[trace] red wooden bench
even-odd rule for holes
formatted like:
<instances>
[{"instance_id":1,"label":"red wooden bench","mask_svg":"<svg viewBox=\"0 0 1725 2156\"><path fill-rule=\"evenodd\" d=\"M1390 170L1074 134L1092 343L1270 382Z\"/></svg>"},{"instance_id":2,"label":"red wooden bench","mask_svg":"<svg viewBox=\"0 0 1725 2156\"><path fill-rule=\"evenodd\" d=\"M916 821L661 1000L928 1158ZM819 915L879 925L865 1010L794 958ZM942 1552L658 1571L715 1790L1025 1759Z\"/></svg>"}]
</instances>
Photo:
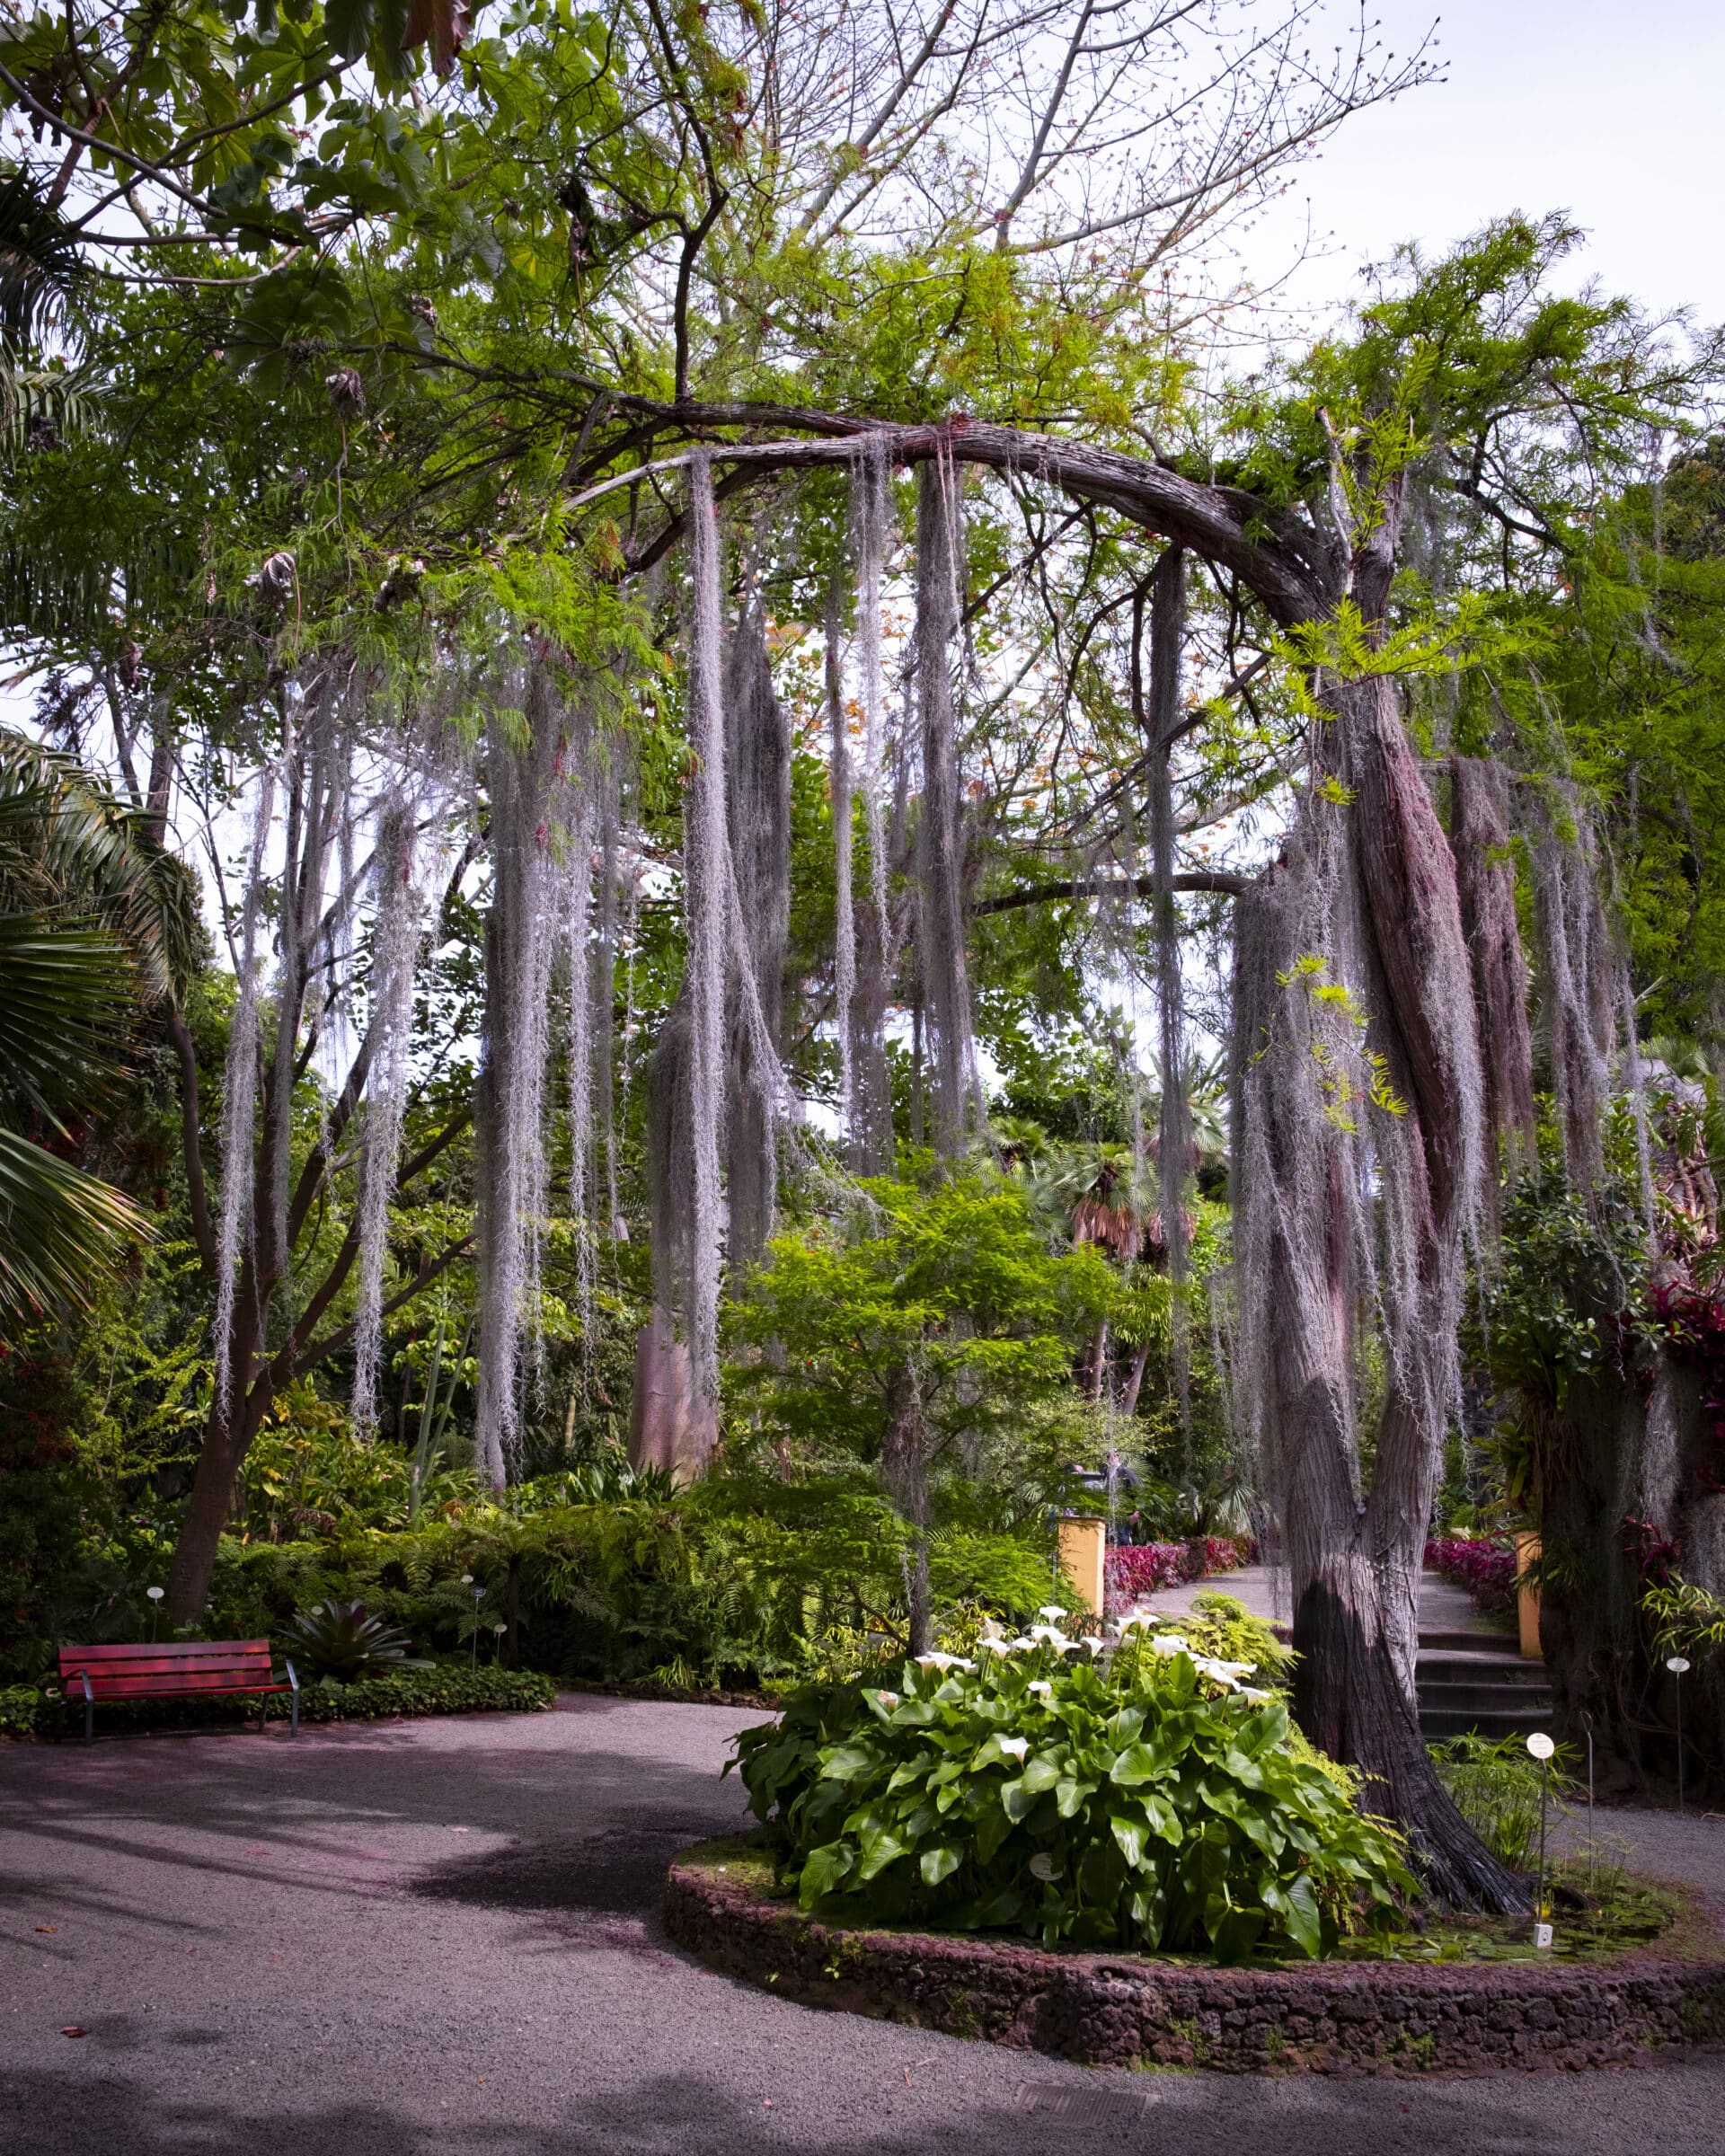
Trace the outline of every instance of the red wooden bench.
<instances>
[{"instance_id":1,"label":"red wooden bench","mask_svg":"<svg viewBox=\"0 0 1725 2156\"><path fill-rule=\"evenodd\" d=\"M290 1735L296 1735L300 1686L291 1660L285 1663L286 1682L275 1681L268 1639L243 1641L181 1641L158 1644L119 1644L60 1648L58 1654L58 1692L61 1725L67 1701L81 1697L84 1704L85 1742L93 1741L93 1708L98 1701L153 1698L293 1693ZM260 1703L260 1732L264 1728L265 1710Z\"/></svg>"}]
</instances>

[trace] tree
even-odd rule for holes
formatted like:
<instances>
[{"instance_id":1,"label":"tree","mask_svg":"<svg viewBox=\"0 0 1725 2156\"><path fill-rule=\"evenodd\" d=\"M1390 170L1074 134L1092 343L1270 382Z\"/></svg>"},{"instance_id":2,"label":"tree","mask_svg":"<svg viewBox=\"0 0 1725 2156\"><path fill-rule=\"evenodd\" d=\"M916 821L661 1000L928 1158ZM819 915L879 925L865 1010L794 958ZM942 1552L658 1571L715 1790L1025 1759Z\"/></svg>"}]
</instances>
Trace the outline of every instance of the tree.
<instances>
[{"instance_id":1,"label":"tree","mask_svg":"<svg viewBox=\"0 0 1725 2156\"><path fill-rule=\"evenodd\" d=\"M1431 664L1453 630L1395 622L1396 585L1416 470L1535 545L1552 538L1552 474L1584 455L1617 469L1650 416L1679 417L1696 375L1665 356L1623 307L1548 298L1542 280L1572 241L1562 226L1509 222L1366 310L1357 341L1316 351L1275 419L1261 406L1239 483L1221 484L1087 443L968 420L909 427L785 407L660 406L659 428L753 429L769 439L735 441L713 454L739 478L854 458L858 437L874 435L893 464L972 464L1060 489L1198 556L1252 596L1304 671L1310 719L1309 775L1281 864L1252 888L1237 941L1235 1136L1245 1326L1264 1439L1272 1449L1295 1576L1301 1714L1314 1740L1363 1768L1376 1799L1408 1825L1437 1888L1457 1902L1516 1906L1524 1889L1479 1845L1441 1789L1419 1735L1412 1683L1419 1571L1450 1395L1468 1230L1480 1197L1485 1056L1514 1056L1517 1039L1481 1041L1455 858L1402 718L1396 676ZM1383 1289L1391 1373L1362 1509L1349 1365L1372 1229L1349 1208L1360 1184L1354 1142L1369 1123L1393 1259Z\"/></svg>"},{"instance_id":2,"label":"tree","mask_svg":"<svg viewBox=\"0 0 1725 2156\"><path fill-rule=\"evenodd\" d=\"M975 1480L982 1455L1064 1392L1074 1347L1119 1297L1106 1263L1091 1249L1051 1258L1034 1227L1021 1190L986 1175L943 1177L926 1189L880 1179L863 1184L851 1222L778 1239L737 1312L738 1338L764 1350L761 1362L736 1373L739 1391L757 1407L765 1439L786 1447L783 1466L845 1454L871 1464L913 1538L908 1596L911 1653L925 1653L933 1643L928 1542L936 1481Z\"/></svg>"}]
</instances>

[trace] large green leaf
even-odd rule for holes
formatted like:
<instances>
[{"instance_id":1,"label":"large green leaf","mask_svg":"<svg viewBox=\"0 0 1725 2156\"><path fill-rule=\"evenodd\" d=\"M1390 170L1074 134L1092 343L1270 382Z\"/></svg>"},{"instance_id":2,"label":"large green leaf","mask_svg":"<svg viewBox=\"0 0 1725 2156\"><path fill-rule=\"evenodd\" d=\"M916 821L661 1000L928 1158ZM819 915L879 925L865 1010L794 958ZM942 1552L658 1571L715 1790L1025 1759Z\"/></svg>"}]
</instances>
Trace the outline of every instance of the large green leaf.
<instances>
[{"instance_id":1,"label":"large green leaf","mask_svg":"<svg viewBox=\"0 0 1725 2156\"><path fill-rule=\"evenodd\" d=\"M43 1313L63 1314L89 1309L96 1286L112 1273L127 1248L151 1233L150 1223L123 1194L4 1127L0 1127L0 1339L23 1328Z\"/></svg>"}]
</instances>

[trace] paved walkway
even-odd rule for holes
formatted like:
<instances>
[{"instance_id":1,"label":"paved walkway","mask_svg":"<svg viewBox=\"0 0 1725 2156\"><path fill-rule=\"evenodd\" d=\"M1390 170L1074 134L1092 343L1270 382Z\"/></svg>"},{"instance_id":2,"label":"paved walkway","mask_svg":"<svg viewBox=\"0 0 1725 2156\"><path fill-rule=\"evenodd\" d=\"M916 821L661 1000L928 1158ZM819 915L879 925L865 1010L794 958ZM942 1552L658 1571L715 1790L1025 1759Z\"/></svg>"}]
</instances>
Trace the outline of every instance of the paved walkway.
<instances>
[{"instance_id":1,"label":"paved walkway","mask_svg":"<svg viewBox=\"0 0 1725 2156\"><path fill-rule=\"evenodd\" d=\"M1379 2083L1107 2072L798 2006L703 1971L664 1941L653 1914L664 1862L681 1842L737 1825L741 1797L716 1771L746 1711L572 1697L547 1716L438 1720L385 1727L112 1739L93 1748L0 1745L0 2147L10 2156L691 2156L756 2150L809 2156L1038 2156L1059 2150L1163 2152L1187 2156L1610 2156L1650 2145L1665 2156L1716 2156L1725 2134L1725 2055L1603 2074ZM1616 1816L1665 1871L1725 1889L1725 1824ZM1110 2116L1082 2131L1020 2107L1024 2083L1100 2095Z\"/></svg>"},{"instance_id":2,"label":"paved walkway","mask_svg":"<svg viewBox=\"0 0 1725 2156\"><path fill-rule=\"evenodd\" d=\"M1162 1589L1142 1598L1142 1605L1167 1615L1192 1610L1199 1595L1217 1591L1238 1600L1251 1613L1283 1623L1290 1621L1287 1581L1264 1566L1252 1566L1185 1585ZM1482 1614L1468 1592L1429 1571L1421 1574L1420 1621L1424 1630L1475 1631L1499 1638L1510 1629L1508 1621L1496 1621Z\"/></svg>"}]
</instances>

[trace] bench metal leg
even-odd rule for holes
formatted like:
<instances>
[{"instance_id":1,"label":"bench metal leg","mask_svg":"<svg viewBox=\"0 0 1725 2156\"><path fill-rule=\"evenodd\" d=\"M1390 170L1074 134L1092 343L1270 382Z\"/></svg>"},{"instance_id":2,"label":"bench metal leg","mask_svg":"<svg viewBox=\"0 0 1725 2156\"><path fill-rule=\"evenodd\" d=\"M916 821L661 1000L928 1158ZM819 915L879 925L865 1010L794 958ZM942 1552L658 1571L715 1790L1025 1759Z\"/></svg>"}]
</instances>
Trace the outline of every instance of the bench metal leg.
<instances>
[{"instance_id":1,"label":"bench metal leg","mask_svg":"<svg viewBox=\"0 0 1725 2156\"><path fill-rule=\"evenodd\" d=\"M84 1741L87 1745L93 1743L93 1695L87 1672L80 1673L84 1700L85 1714Z\"/></svg>"},{"instance_id":2,"label":"bench metal leg","mask_svg":"<svg viewBox=\"0 0 1725 2156\"><path fill-rule=\"evenodd\" d=\"M291 1706L290 1737L296 1737L298 1726L300 1685L292 1660L286 1660L285 1665L289 1683L292 1689Z\"/></svg>"}]
</instances>

